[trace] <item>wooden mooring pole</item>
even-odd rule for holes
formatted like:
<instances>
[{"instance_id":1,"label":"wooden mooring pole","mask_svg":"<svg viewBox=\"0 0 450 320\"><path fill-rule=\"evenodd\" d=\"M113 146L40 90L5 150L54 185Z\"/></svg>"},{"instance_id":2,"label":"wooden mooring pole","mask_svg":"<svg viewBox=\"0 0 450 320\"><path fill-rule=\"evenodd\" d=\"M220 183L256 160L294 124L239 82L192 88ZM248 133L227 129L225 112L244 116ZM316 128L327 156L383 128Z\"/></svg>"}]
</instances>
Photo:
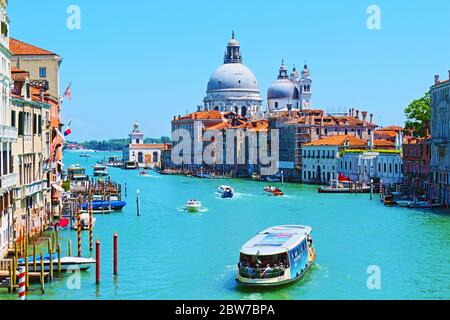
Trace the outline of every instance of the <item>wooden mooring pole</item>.
<instances>
[{"instance_id":1,"label":"wooden mooring pole","mask_svg":"<svg viewBox=\"0 0 450 320\"><path fill-rule=\"evenodd\" d=\"M118 237L117 233L114 233L113 238L113 251L114 249L113 256L114 256L113 263L113 274L116 276L118 273Z\"/></svg>"},{"instance_id":2,"label":"wooden mooring pole","mask_svg":"<svg viewBox=\"0 0 450 320\"><path fill-rule=\"evenodd\" d=\"M97 285L100 284L100 242L98 239L96 242L96 283Z\"/></svg>"},{"instance_id":3,"label":"wooden mooring pole","mask_svg":"<svg viewBox=\"0 0 450 320\"><path fill-rule=\"evenodd\" d=\"M44 273L45 269L44 264L43 253L41 250L40 257L40 272L41 290L42 294L46 293L45 292L45 275Z\"/></svg>"}]
</instances>

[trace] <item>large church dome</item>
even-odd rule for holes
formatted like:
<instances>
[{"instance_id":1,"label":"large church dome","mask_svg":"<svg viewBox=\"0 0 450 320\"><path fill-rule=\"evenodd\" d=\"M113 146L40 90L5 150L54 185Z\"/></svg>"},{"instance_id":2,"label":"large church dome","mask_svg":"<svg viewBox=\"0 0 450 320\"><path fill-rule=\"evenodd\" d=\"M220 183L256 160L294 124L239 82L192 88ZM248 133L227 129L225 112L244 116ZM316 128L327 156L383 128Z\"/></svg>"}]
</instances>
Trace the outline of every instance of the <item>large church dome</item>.
<instances>
[{"instance_id":1,"label":"large church dome","mask_svg":"<svg viewBox=\"0 0 450 320\"><path fill-rule=\"evenodd\" d=\"M259 89L257 81L255 76L251 70L248 67L241 63L228 63L220 66L214 71L209 80L207 88L207 93L214 93L222 91L238 91L259 93Z\"/></svg>"},{"instance_id":2,"label":"large church dome","mask_svg":"<svg viewBox=\"0 0 450 320\"><path fill-rule=\"evenodd\" d=\"M262 112L261 108L262 98L260 94L258 83L255 76L251 70L242 63L242 59L239 42L235 39L233 31L232 38L228 43L224 57L224 63L215 70L210 77L207 86L207 93L203 101L205 110L217 110L225 112L233 112L242 116L256 119L262 117Z\"/></svg>"}]
</instances>

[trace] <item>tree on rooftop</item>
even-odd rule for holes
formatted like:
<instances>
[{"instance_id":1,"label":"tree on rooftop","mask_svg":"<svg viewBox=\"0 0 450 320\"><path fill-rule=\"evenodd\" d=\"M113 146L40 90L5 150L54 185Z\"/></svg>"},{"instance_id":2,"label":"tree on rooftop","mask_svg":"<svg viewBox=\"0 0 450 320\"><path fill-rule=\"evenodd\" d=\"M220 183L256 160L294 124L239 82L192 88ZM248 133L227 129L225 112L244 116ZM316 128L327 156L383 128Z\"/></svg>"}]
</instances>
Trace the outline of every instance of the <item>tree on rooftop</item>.
<instances>
[{"instance_id":1,"label":"tree on rooftop","mask_svg":"<svg viewBox=\"0 0 450 320\"><path fill-rule=\"evenodd\" d=\"M424 137L427 133L427 129L429 125L431 117L431 109L430 105L431 101L430 94L428 91L424 96L411 102L405 110L405 115L407 119L405 124L405 128L413 131L415 136Z\"/></svg>"}]
</instances>

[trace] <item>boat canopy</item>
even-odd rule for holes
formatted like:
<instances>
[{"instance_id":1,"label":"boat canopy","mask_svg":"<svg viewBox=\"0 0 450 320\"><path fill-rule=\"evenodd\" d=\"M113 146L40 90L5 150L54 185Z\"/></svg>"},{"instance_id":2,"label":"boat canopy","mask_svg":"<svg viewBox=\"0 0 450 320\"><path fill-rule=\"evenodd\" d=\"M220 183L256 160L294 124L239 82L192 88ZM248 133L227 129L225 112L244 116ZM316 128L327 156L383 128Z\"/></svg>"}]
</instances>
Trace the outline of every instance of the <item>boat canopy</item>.
<instances>
[{"instance_id":1,"label":"boat canopy","mask_svg":"<svg viewBox=\"0 0 450 320\"><path fill-rule=\"evenodd\" d=\"M312 228L308 226L294 225L286 225L282 226L278 226L269 228L259 233L253 238L243 245L240 252L246 255L261 255L259 256L273 255L287 252L295 247L299 244L312 232Z\"/></svg>"}]
</instances>

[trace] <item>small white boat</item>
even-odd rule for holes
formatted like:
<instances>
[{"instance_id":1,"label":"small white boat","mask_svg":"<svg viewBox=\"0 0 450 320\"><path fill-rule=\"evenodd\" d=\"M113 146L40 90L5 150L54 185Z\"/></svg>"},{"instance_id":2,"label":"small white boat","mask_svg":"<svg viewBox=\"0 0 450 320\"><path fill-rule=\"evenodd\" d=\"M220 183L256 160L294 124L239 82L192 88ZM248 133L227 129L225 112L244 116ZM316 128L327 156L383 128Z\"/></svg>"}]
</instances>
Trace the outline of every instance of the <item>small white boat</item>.
<instances>
[{"instance_id":1,"label":"small white boat","mask_svg":"<svg viewBox=\"0 0 450 320\"><path fill-rule=\"evenodd\" d=\"M80 218L81 224L81 229L84 230L89 230L90 228L90 224L89 226L90 221L90 217L89 213L82 213ZM77 230L78 228L78 220L76 217L75 220L72 225L72 229ZM94 229L95 225L96 219L94 216L92 219L92 226Z\"/></svg>"},{"instance_id":2,"label":"small white boat","mask_svg":"<svg viewBox=\"0 0 450 320\"><path fill-rule=\"evenodd\" d=\"M224 185L222 185L218 187L218 192L221 196L223 198L232 198L234 194L234 191L232 187Z\"/></svg>"},{"instance_id":3,"label":"small white boat","mask_svg":"<svg viewBox=\"0 0 450 320\"><path fill-rule=\"evenodd\" d=\"M188 212L198 212L200 209L202 205L200 201L194 200L190 200L186 202L186 208Z\"/></svg>"},{"instance_id":4,"label":"small white boat","mask_svg":"<svg viewBox=\"0 0 450 320\"><path fill-rule=\"evenodd\" d=\"M96 260L91 258L75 257L61 257L61 270L66 271L70 269L73 270L86 270L92 267L96 262ZM36 270L34 270L34 266L33 262L29 260L28 266L30 272L37 272L41 271L41 264L40 259L36 264ZM50 271L50 259L44 259L44 271ZM58 258L53 259L53 270L56 271L58 270ZM23 263L18 263L19 266L25 266L25 262L21 262Z\"/></svg>"}]
</instances>

